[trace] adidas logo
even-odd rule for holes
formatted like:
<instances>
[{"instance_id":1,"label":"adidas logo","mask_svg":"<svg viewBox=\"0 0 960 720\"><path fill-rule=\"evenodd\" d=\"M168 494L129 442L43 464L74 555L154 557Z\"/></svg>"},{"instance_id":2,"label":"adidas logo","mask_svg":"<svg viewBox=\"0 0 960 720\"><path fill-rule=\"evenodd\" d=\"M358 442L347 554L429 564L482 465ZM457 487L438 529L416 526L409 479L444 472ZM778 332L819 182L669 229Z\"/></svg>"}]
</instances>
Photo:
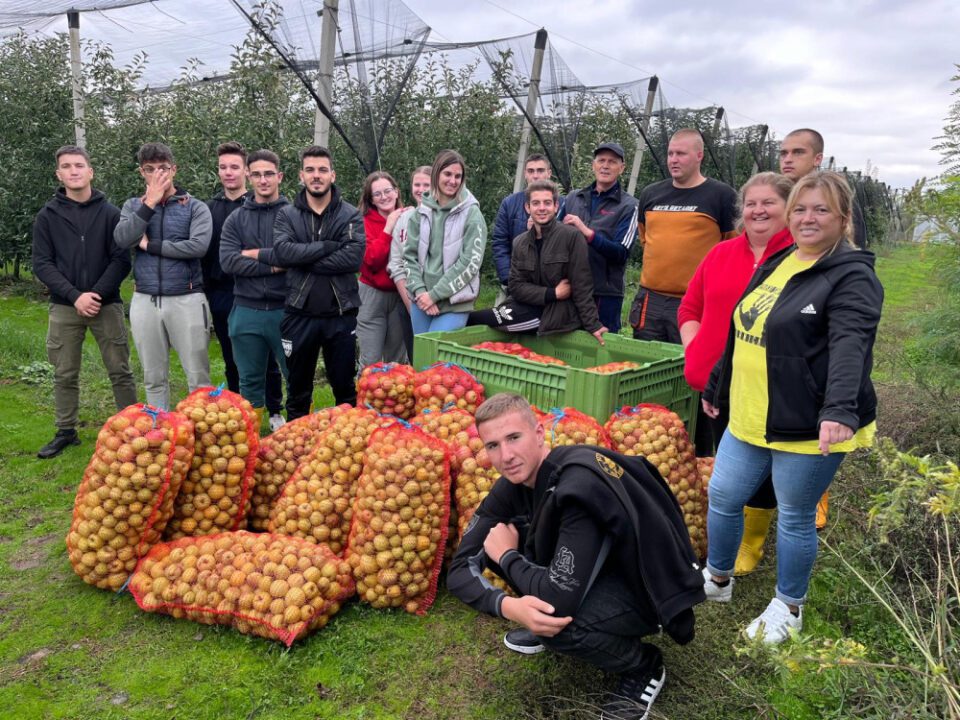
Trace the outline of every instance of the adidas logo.
<instances>
[{"instance_id":1,"label":"adidas logo","mask_svg":"<svg viewBox=\"0 0 960 720\"><path fill-rule=\"evenodd\" d=\"M807 314L816 315L817 313L812 303L811 303L801 309L800 314Z\"/></svg>"}]
</instances>

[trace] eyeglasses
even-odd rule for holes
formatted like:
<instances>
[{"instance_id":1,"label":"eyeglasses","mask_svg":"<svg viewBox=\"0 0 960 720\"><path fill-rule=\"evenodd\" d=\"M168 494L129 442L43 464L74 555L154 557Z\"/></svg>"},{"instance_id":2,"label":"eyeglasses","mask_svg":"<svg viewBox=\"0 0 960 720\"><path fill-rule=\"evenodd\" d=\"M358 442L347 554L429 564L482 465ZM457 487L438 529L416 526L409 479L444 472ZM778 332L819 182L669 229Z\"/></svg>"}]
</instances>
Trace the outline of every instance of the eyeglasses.
<instances>
[{"instance_id":1,"label":"eyeglasses","mask_svg":"<svg viewBox=\"0 0 960 720\"><path fill-rule=\"evenodd\" d=\"M149 175L153 174L158 171L162 171L167 172L172 170L172 166L168 165L163 165L155 167L153 166L148 165L144 166L140 166L143 173Z\"/></svg>"},{"instance_id":2,"label":"eyeglasses","mask_svg":"<svg viewBox=\"0 0 960 720\"><path fill-rule=\"evenodd\" d=\"M276 177L279 173L272 171L268 171L263 173L257 172L251 172L250 176L253 180L270 179Z\"/></svg>"},{"instance_id":3,"label":"eyeglasses","mask_svg":"<svg viewBox=\"0 0 960 720\"><path fill-rule=\"evenodd\" d=\"M396 188L389 188L385 190L372 192L371 194L373 199L379 199L391 196L396 192Z\"/></svg>"}]
</instances>

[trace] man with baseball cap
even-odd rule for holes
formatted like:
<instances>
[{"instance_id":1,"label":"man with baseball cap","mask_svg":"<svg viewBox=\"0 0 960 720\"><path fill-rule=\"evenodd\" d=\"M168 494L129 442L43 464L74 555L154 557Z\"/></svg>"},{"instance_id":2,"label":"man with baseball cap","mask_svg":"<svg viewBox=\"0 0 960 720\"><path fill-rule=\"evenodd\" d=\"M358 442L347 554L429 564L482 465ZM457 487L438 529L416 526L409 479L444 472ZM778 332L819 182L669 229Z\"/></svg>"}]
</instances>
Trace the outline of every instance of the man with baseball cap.
<instances>
[{"instance_id":1,"label":"man with baseball cap","mask_svg":"<svg viewBox=\"0 0 960 720\"><path fill-rule=\"evenodd\" d=\"M621 326L620 317L624 294L624 279L627 260L636 236L637 226L637 201L622 189L619 179L625 168L625 154L622 146L615 142L603 142L595 148L592 169L596 180L592 184L573 193L566 200L564 224L573 225L586 239L596 301L600 322L612 332L617 333Z\"/></svg>"}]
</instances>

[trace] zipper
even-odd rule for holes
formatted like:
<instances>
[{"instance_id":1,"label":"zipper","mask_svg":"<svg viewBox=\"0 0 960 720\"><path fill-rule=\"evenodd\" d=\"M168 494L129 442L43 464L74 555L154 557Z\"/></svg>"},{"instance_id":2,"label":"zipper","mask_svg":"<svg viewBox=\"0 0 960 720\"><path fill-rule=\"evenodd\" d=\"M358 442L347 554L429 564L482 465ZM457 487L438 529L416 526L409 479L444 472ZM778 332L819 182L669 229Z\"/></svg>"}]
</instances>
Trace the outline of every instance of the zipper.
<instances>
[{"instance_id":1,"label":"zipper","mask_svg":"<svg viewBox=\"0 0 960 720\"><path fill-rule=\"evenodd\" d=\"M161 200L160 230L161 253L158 257L158 295L163 296L163 290L162 269L163 265L162 246L164 239L164 226L165 210L166 206L165 202Z\"/></svg>"},{"instance_id":2,"label":"zipper","mask_svg":"<svg viewBox=\"0 0 960 720\"><path fill-rule=\"evenodd\" d=\"M85 236L81 231L80 238L82 262L81 277L81 286L85 292L89 289L88 284L87 258L85 244Z\"/></svg>"}]
</instances>

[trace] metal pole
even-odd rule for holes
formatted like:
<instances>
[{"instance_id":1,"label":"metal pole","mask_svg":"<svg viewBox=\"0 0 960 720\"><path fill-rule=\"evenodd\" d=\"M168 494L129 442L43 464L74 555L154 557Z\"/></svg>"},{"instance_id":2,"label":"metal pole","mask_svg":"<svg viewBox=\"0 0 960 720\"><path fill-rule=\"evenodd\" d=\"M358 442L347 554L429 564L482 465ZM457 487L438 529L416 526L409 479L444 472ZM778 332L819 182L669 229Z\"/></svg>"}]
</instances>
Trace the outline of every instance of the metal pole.
<instances>
[{"instance_id":1,"label":"metal pole","mask_svg":"<svg viewBox=\"0 0 960 720\"><path fill-rule=\"evenodd\" d=\"M751 173L751 176L756 174L759 170L759 158L765 143L768 131L768 125L761 125L761 132L757 147L758 148L757 153L754 154L754 161Z\"/></svg>"},{"instance_id":2,"label":"metal pole","mask_svg":"<svg viewBox=\"0 0 960 720\"><path fill-rule=\"evenodd\" d=\"M318 84L318 95L326 107L331 107L333 82L333 74L338 20L339 0L325 0L323 9L319 13L322 19ZM329 143L330 121L318 108L315 115L314 144L326 147Z\"/></svg>"},{"instance_id":3,"label":"metal pole","mask_svg":"<svg viewBox=\"0 0 960 720\"><path fill-rule=\"evenodd\" d=\"M547 42L548 32L542 28L537 31L535 41L535 49L531 71L526 108L526 115L523 123L519 148L518 152L514 186L513 192L518 192L522 187L525 162L530 143L531 127L529 119L535 116L536 105L539 98L539 88L545 47Z\"/></svg>"},{"instance_id":4,"label":"metal pole","mask_svg":"<svg viewBox=\"0 0 960 720\"><path fill-rule=\"evenodd\" d=\"M71 75L72 96L76 144L82 148L86 148L84 118L84 107L82 77L82 69L80 49L79 20L79 11L69 11L67 15L69 32Z\"/></svg>"},{"instance_id":5,"label":"metal pole","mask_svg":"<svg viewBox=\"0 0 960 720\"><path fill-rule=\"evenodd\" d=\"M644 136L648 133L654 103L659 83L657 75L649 79L647 98L646 99L642 121L642 133L638 133L635 153L632 164L628 185L628 194L635 196L635 192L640 170L645 152L645 141Z\"/></svg>"}]
</instances>

